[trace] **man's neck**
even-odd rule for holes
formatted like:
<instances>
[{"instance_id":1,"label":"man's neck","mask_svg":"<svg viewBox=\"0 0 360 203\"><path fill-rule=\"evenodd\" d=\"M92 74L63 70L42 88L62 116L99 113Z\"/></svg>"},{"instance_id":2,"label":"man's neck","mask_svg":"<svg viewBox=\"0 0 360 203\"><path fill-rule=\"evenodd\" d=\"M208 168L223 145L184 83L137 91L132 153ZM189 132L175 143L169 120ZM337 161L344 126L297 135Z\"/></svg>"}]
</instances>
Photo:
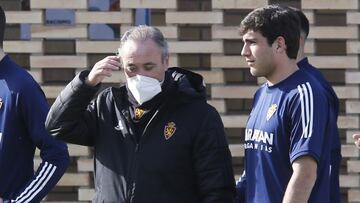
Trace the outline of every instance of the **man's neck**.
<instances>
[{"instance_id":1,"label":"man's neck","mask_svg":"<svg viewBox=\"0 0 360 203\"><path fill-rule=\"evenodd\" d=\"M282 81L287 78L299 69L297 65L296 64L296 60L294 59L288 59L290 60L281 61L281 63L277 64L276 72L274 72L271 76L266 78L269 86L272 86Z\"/></svg>"},{"instance_id":2,"label":"man's neck","mask_svg":"<svg viewBox=\"0 0 360 203\"><path fill-rule=\"evenodd\" d=\"M299 53L296 59L296 61L297 63L301 61L306 57L305 54L301 54Z\"/></svg>"}]
</instances>

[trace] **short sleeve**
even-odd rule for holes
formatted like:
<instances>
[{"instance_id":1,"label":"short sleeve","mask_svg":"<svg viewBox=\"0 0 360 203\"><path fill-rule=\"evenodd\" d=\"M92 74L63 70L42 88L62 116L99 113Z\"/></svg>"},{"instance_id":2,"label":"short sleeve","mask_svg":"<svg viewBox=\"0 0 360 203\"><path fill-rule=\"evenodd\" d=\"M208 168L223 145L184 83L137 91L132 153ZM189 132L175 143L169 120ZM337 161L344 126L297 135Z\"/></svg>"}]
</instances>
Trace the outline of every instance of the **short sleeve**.
<instances>
[{"instance_id":1,"label":"short sleeve","mask_svg":"<svg viewBox=\"0 0 360 203\"><path fill-rule=\"evenodd\" d=\"M320 88L318 88L309 82L297 86L297 93L291 98L288 119L289 117L290 129L291 132L290 137L290 147L289 154L291 163L299 157L307 155L312 157L319 163L325 139L329 139L325 133L328 124L327 120L328 120L329 105L327 100Z\"/></svg>"}]
</instances>

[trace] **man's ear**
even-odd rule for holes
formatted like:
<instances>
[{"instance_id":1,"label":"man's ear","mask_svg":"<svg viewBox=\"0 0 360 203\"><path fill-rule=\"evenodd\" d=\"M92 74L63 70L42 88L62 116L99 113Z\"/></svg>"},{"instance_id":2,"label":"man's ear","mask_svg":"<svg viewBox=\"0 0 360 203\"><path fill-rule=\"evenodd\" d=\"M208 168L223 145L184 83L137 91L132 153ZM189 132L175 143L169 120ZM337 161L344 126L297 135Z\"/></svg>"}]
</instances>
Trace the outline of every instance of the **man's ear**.
<instances>
[{"instance_id":1,"label":"man's ear","mask_svg":"<svg viewBox=\"0 0 360 203\"><path fill-rule=\"evenodd\" d=\"M282 36L278 36L275 40L273 44L275 46L276 50L277 53L281 53L285 51L285 53L287 48L285 40Z\"/></svg>"},{"instance_id":2,"label":"man's ear","mask_svg":"<svg viewBox=\"0 0 360 203\"><path fill-rule=\"evenodd\" d=\"M163 61L163 63L165 66L166 67L165 70L169 68L169 55L165 56L165 57Z\"/></svg>"}]
</instances>

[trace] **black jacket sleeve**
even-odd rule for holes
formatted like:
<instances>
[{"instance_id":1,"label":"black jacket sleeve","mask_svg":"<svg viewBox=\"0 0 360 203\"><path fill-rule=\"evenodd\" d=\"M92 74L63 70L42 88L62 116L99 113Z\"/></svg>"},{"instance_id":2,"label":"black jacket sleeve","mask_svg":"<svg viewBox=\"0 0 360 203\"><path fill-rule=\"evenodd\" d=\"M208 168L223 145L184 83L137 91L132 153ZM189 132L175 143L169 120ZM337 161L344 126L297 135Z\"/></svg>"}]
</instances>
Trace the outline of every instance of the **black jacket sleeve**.
<instances>
[{"instance_id":1,"label":"black jacket sleeve","mask_svg":"<svg viewBox=\"0 0 360 203\"><path fill-rule=\"evenodd\" d=\"M88 146L93 146L94 135L96 132L96 106L94 103L97 101L90 103L99 88L99 85L95 87L88 86L85 82L85 79L89 73L89 71L83 71L74 78L62 91L50 109L46 121L46 127L50 134L58 139L71 143Z\"/></svg>"},{"instance_id":2,"label":"black jacket sleeve","mask_svg":"<svg viewBox=\"0 0 360 203\"><path fill-rule=\"evenodd\" d=\"M194 165L196 172L199 191L202 197L202 203L230 203L234 202L235 192L235 181L232 166L232 158L225 135L224 128L220 116L214 108L211 108L205 118L201 127L200 133L196 138L193 150L194 160Z\"/></svg>"}]
</instances>

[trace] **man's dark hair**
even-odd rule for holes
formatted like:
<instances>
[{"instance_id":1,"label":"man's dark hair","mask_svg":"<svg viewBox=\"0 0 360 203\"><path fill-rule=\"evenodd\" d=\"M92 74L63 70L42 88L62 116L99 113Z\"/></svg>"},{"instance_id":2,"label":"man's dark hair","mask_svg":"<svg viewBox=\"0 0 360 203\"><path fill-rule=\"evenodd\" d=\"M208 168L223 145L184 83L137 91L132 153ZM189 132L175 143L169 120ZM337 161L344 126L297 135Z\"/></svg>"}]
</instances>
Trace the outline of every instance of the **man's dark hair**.
<instances>
[{"instance_id":1,"label":"man's dark hair","mask_svg":"<svg viewBox=\"0 0 360 203\"><path fill-rule=\"evenodd\" d=\"M5 33L6 20L5 13L2 7L0 5L0 47L3 48L4 33Z\"/></svg>"},{"instance_id":2,"label":"man's dark hair","mask_svg":"<svg viewBox=\"0 0 360 203\"><path fill-rule=\"evenodd\" d=\"M298 8L290 7L290 8L294 10L298 16L300 21L300 27L301 33L302 31L305 35L305 38L307 38L309 33L309 22L307 18L303 12L299 9Z\"/></svg>"},{"instance_id":3,"label":"man's dark hair","mask_svg":"<svg viewBox=\"0 0 360 203\"><path fill-rule=\"evenodd\" d=\"M256 9L249 13L242 21L240 25L240 35L244 35L248 31L260 32L267 40L268 44L271 46L276 39L280 36L284 37L287 48L286 52L289 58L296 59L299 47L300 29L300 25L299 18L294 10L290 9L290 8L278 5L269 5L264 7Z\"/></svg>"}]
</instances>

